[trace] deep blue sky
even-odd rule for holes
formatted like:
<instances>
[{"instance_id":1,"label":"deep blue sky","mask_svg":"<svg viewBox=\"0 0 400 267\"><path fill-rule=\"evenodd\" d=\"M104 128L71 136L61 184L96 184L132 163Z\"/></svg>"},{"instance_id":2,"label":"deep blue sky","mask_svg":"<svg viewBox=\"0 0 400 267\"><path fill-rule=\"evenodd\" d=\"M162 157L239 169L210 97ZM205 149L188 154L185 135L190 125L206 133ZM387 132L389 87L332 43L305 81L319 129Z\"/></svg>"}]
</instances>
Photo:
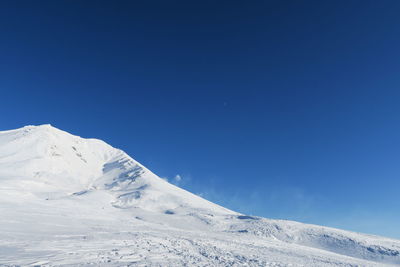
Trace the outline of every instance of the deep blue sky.
<instances>
[{"instance_id":1,"label":"deep blue sky","mask_svg":"<svg viewBox=\"0 0 400 267\"><path fill-rule=\"evenodd\" d=\"M124 150L159 175L171 179L178 174L183 178L178 185L239 212L273 218L289 219L400 238L400 25L400 1L201 1L0 1L0 130L6 130L32 124L50 123L59 128L84 137L96 137Z\"/></svg>"}]
</instances>

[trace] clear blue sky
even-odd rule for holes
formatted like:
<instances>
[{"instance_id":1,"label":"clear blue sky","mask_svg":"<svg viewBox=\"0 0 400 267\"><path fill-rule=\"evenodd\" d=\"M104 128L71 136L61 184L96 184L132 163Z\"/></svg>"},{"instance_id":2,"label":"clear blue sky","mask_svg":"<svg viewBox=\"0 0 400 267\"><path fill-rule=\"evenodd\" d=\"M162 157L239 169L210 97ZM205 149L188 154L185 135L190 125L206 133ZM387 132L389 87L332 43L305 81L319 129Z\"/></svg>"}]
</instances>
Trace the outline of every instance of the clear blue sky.
<instances>
[{"instance_id":1,"label":"clear blue sky","mask_svg":"<svg viewBox=\"0 0 400 267\"><path fill-rule=\"evenodd\" d=\"M289 219L400 238L400 37L400 1L179 1L10 1L0 2L0 130L18 128L28 124L50 123L59 128L84 137L96 137L124 150L159 175L170 179L179 174L182 178L179 185L227 207L244 213L274 218Z\"/></svg>"}]
</instances>

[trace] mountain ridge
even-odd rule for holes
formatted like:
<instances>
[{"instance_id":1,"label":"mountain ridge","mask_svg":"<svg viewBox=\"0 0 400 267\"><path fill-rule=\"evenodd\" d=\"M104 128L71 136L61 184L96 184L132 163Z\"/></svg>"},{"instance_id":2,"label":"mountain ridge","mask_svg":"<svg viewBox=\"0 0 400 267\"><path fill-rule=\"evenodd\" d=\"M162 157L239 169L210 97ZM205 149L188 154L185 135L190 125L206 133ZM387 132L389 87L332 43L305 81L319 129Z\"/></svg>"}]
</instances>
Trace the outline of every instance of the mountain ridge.
<instances>
[{"instance_id":1,"label":"mountain ridge","mask_svg":"<svg viewBox=\"0 0 400 267\"><path fill-rule=\"evenodd\" d=\"M228 210L192 194L166 182L157 176L144 166L119 149L115 149L101 140L92 138L86 139L66 133L48 124L37 126L28 126L12 131L4 132L13 137L14 148L18 149L11 154L22 157L24 166L28 166L27 170L23 170L20 176L34 176L37 180L44 179L46 184L56 184L67 180L71 183L64 183L62 187L72 190L71 194L98 189L107 190L114 192L122 192L117 197L117 201L121 207L136 200L147 203L140 203L142 207L145 205L149 206L149 201L157 202L157 199L145 199L147 190L152 190L152 198L156 195L162 198L167 210L177 208L166 204L169 200L160 193L169 193L172 197L178 194L183 194L184 199L196 207L205 206L210 209L228 212ZM29 149L34 150L34 153L18 153L18 151L25 151ZM4 160L0 160L0 173L6 168L1 166ZM76 175L80 180L73 179ZM58 179L54 182L54 176ZM189 201L193 198L197 201ZM35 149L29 148L33 145ZM0 134L0 138L5 134ZM68 179L64 179L67 174ZM0 147L4 151L5 149Z\"/></svg>"},{"instance_id":2,"label":"mountain ridge","mask_svg":"<svg viewBox=\"0 0 400 267\"><path fill-rule=\"evenodd\" d=\"M84 139L46 124L38 126L27 126L18 129L0 132L0 215L0 265L10 266L17 265L69 266L94 264L108 266L140 265L157 266L171 265L222 266L339 266L367 266L400 265L400 240L357 233L326 227L282 220L273 220L237 213L213 203L165 181L121 150L113 147L98 139Z\"/></svg>"}]
</instances>

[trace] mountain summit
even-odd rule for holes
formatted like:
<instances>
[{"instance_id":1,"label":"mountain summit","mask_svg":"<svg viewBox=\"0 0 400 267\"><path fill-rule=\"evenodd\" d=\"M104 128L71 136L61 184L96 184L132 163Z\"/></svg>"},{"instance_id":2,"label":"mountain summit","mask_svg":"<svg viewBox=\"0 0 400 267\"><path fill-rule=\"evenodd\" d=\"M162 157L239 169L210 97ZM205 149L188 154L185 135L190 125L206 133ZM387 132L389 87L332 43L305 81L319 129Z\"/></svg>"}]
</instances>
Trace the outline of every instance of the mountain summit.
<instances>
[{"instance_id":1,"label":"mountain summit","mask_svg":"<svg viewBox=\"0 0 400 267\"><path fill-rule=\"evenodd\" d=\"M280 220L273 220L240 214L220 206L173 185L160 178L121 150L112 147L101 140L80 138L46 124L0 132L0 266L84 266L88 265L105 266L273 266L377 266L400 264L400 241L382 237L361 234L325 227Z\"/></svg>"},{"instance_id":2,"label":"mountain summit","mask_svg":"<svg viewBox=\"0 0 400 267\"><path fill-rule=\"evenodd\" d=\"M45 197L50 200L77 195L89 194L94 191L106 192L115 199L111 205L121 208L127 208L134 207L149 211L160 212L182 212L186 209L192 210L196 209L226 214L234 213L173 185L161 179L121 150L113 148L104 142L96 139L83 139L48 125L28 126L18 129L0 133L0 177L7 177L8 188L13 188L20 193L27 191L39 197Z\"/></svg>"}]
</instances>

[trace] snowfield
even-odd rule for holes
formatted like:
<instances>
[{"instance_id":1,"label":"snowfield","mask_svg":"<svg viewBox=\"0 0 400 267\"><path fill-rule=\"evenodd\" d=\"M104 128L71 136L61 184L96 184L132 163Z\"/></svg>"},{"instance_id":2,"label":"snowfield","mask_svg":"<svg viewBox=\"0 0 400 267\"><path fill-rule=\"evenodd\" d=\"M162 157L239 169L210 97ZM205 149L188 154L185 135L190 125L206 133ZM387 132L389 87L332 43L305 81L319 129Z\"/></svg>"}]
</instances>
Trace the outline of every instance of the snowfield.
<instances>
[{"instance_id":1,"label":"snowfield","mask_svg":"<svg viewBox=\"0 0 400 267\"><path fill-rule=\"evenodd\" d=\"M164 181L123 152L95 139L84 139L59 130L49 125L41 125L0 132L0 266L387 266L400 265L400 240L356 233L325 227L281 220L273 220L240 214L217 205Z\"/></svg>"}]
</instances>

